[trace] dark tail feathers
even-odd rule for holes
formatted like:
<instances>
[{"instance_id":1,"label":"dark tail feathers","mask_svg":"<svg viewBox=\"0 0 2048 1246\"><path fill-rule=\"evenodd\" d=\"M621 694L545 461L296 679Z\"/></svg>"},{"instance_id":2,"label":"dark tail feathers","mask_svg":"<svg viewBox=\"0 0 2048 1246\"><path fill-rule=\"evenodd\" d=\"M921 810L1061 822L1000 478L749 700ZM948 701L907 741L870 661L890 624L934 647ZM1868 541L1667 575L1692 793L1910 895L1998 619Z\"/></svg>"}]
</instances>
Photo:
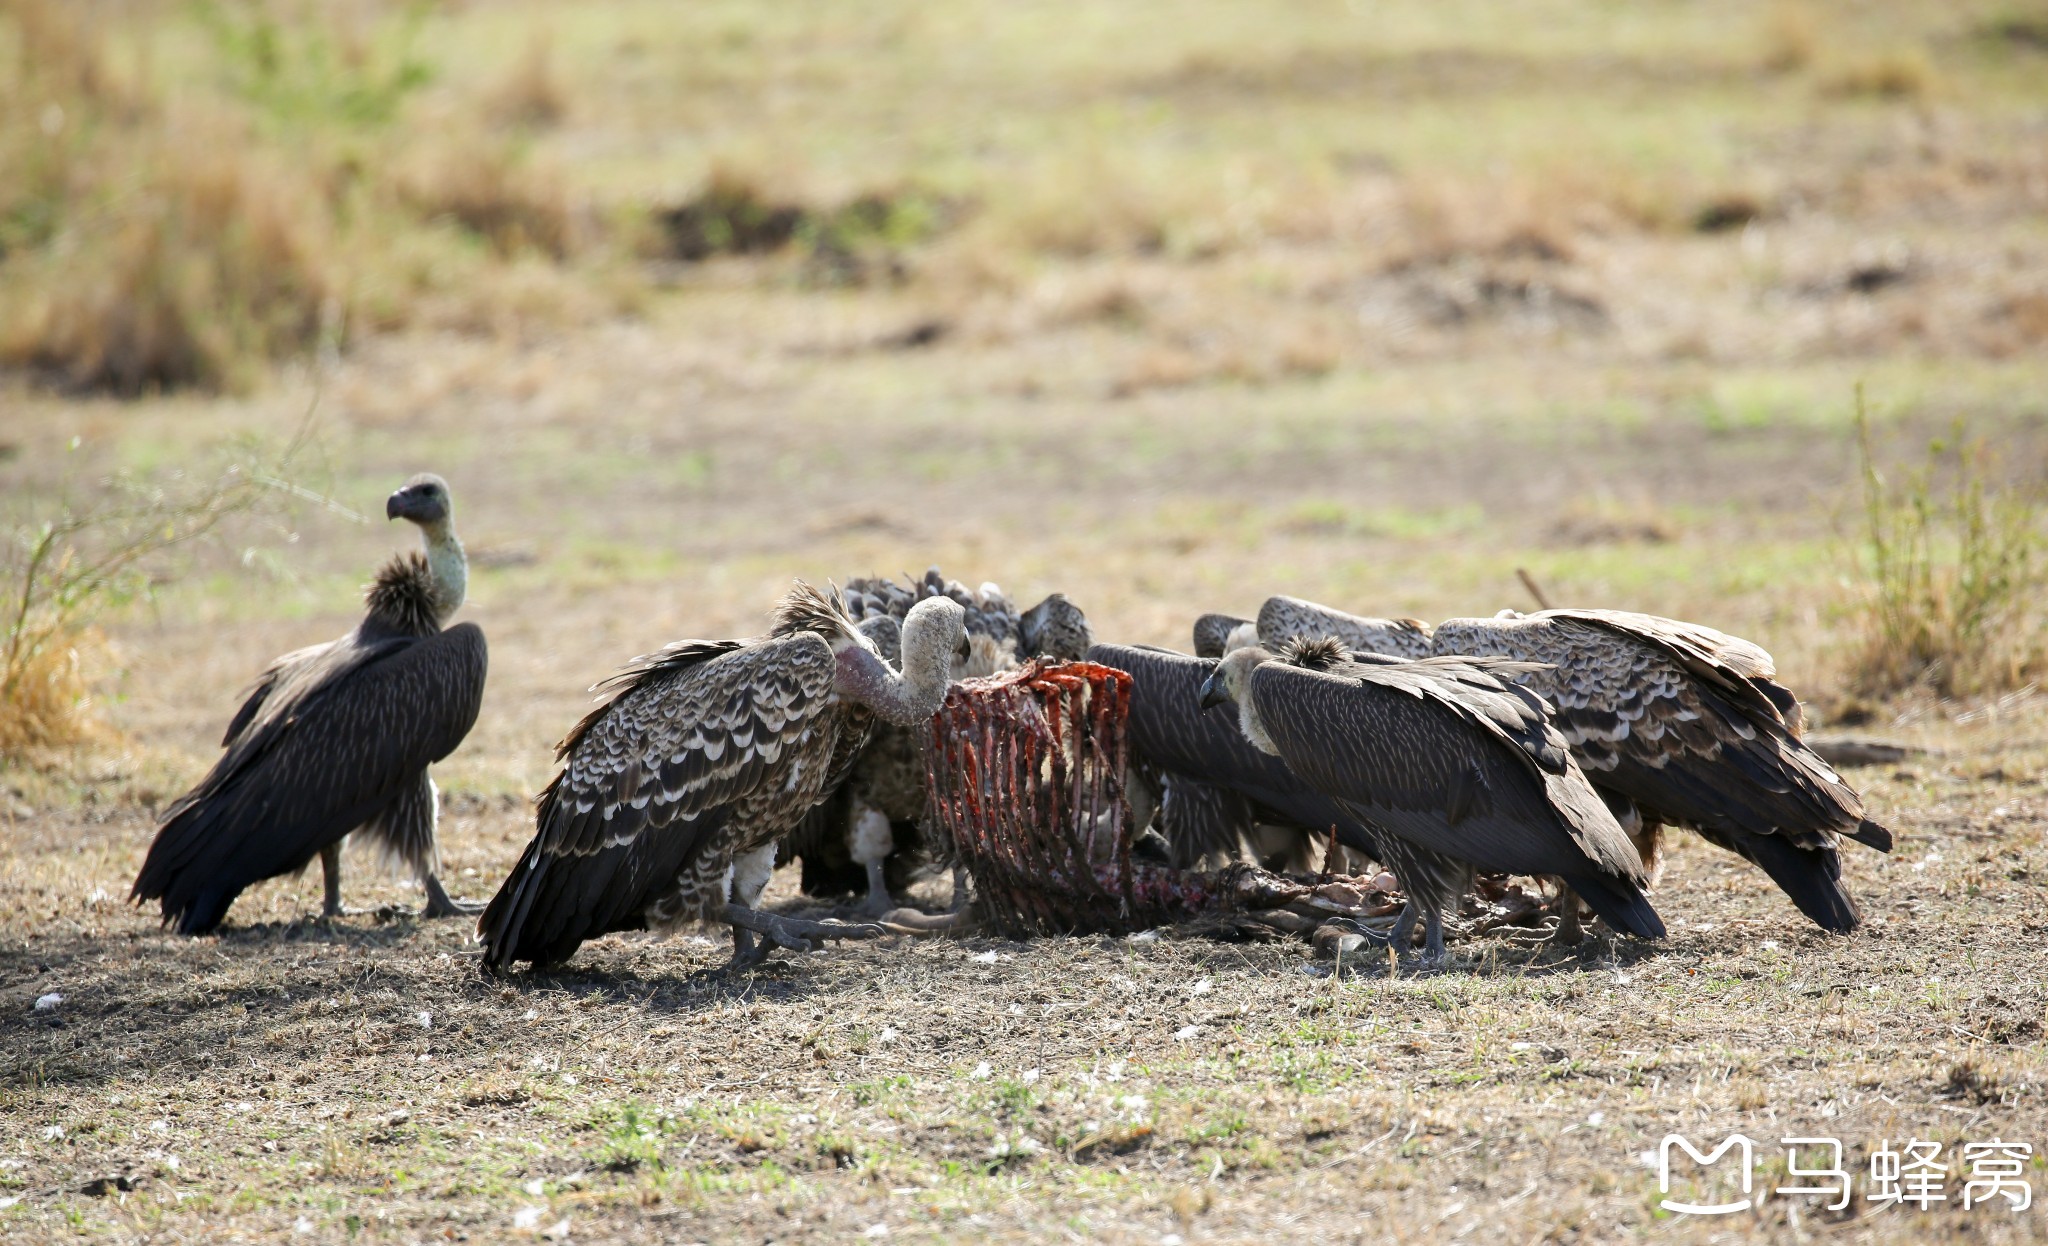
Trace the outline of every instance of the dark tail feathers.
<instances>
[{"instance_id":1,"label":"dark tail feathers","mask_svg":"<svg viewBox=\"0 0 2048 1246\"><path fill-rule=\"evenodd\" d=\"M1660 939L1666 936L1666 928L1646 896L1632 884L1589 875L1566 875L1563 879L1592 909L1612 927L1644 939Z\"/></svg>"},{"instance_id":2,"label":"dark tail feathers","mask_svg":"<svg viewBox=\"0 0 2048 1246\"><path fill-rule=\"evenodd\" d=\"M1867 818L1862 820L1856 830L1845 833L1847 837L1879 851L1888 853L1892 850L1894 842L1892 832L1887 828Z\"/></svg>"}]
</instances>

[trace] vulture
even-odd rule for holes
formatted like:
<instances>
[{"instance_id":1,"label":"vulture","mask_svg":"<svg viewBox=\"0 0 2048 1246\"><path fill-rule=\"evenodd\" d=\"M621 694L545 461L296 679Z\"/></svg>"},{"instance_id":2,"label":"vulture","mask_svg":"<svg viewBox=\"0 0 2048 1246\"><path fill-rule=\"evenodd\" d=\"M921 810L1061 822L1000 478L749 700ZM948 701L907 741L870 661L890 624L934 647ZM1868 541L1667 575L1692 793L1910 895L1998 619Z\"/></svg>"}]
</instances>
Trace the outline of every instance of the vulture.
<instances>
[{"instance_id":1,"label":"vulture","mask_svg":"<svg viewBox=\"0 0 2048 1246\"><path fill-rule=\"evenodd\" d=\"M1509 681L1524 664L1472 658L1402 659L1350 653L1339 643L1327 639L1292 644L1277 657L1257 645L1236 650L1218 662L1200 692L1202 706L1234 705L1243 736L1360 822L1454 864L1456 868L1401 878L1410 899L1393 931L1396 946L1406 946L1418 916L1425 922L1427 961L1439 965L1445 958L1441 916L1468 888L1473 870L1558 876L1615 928L1646 938L1661 938L1666 930L1643 892L1649 882L1640 858L1612 814L1579 769L1541 698Z\"/></svg>"},{"instance_id":2,"label":"vulture","mask_svg":"<svg viewBox=\"0 0 2048 1246\"><path fill-rule=\"evenodd\" d=\"M806 894L833 895L864 887L863 911L878 917L896 908L891 878L900 887L915 862L948 859L951 845L933 842L920 830L925 807L924 732L883 723L877 725L850 769L845 784L816 806L786 843L782 856L801 860ZM951 670L952 679L976 678L1007 670L1032 657L1073 660L1085 654L1090 635L1085 614L1058 592L1019 615L999 586L989 582L972 591L930 567L921 579L854 578L844 590L849 614L875 639L885 660L895 663L894 631L917 601L946 597L962 607L965 639ZM964 878L955 873L956 906L965 900Z\"/></svg>"},{"instance_id":3,"label":"vulture","mask_svg":"<svg viewBox=\"0 0 2048 1246\"><path fill-rule=\"evenodd\" d=\"M1660 860L1659 826L1682 825L1759 866L1809 919L1825 930L1844 934L1860 926L1860 913L1842 878L1836 837L1844 836L1883 852L1892 848L1891 831L1866 817L1861 799L1801 738L1805 723L1796 695L1776 681L1773 660L1760 646L1700 625L1633 612L1566 609L1447 621L1434 627L1430 645L1437 654L1489 655L1535 663L1515 680L1552 703L1556 722L1586 775L1616 807L1631 810L1643 826L1637 844L1654 874Z\"/></svg>"},{"instance_id":4,"label":"vulture","mask_svg":"<svg viewBox=\"0 0 2048 1246\"><path fill-rule=\"evenodd\" d=\"M1405 859L1419 856L1404 843L1378 832L1296 776L1284 762L1254 748L1235 726L1219 716L1201 714L1201 689L1216 663L1163 649L1097 643L1087 653L1087 660L1128 672L1133 679L1127 728L1133 762L1159 792L1158 812L1168 862L1178 868L1209 868L1259 855L1256 837L1260 827L1279 827L1319 846L1333 834L1342 847L1377 861L1407 863L1411 872L1422 867ZM1133 824L1142 826L1152 793L1130 784L1134 797Z\"/></svg>"},{"instance_id":5,"label":"vulture","mask_svg":"<svg viewBox=\"0 0 2048 1246\"><path fill-rule=\"evenodd\" d=\"M810 922L760 912L755 906L772 872L777 842L848 775L875 718L912 728L933 716L945 695L952 657L964 638L963 609L944 596L919 601L901 623L901 671L893 670L847 612L843 599L799 581L779 606L767 636L746 640L679 642L630 664L598 688L613 694L575 726L557 748L561 770L536 800L536 834L478 922L487 965L498 970L523 960L544 967L564 962L583 941L617 930L668 930L697 921L724 921L734 930L733 969L756 965L775 947L811 951L820 939L872 936L882 927Z\"/></svg>"},{"instance_id":6,"label":"vulture","mask_svg":"<svg viewBox=\"0 0 2048 1246\"><path fill-rule=\"evenodd\" d=\"M476 720L486 677L487 653L483 632L473 623L442 627L465 600L465 552L453 529L450 491L440 476L416 475L386 500L387 519L409 519L422 533L426 552L397 556L378 571L366 594L367 614L353 631L338 639L283 655L263 671L225 731L222 757L193 789L167 808L130 896L134 902L160 901L163 923L189 935L215 930L240 892L256 882L303 870L317 854L323 864L325 917L341 914L341 844L353 833L412 871L426 891L425 918L475 912L447 895L436 875L438 794L428 769L457 748Z\"/></svg>"}]
</instances>

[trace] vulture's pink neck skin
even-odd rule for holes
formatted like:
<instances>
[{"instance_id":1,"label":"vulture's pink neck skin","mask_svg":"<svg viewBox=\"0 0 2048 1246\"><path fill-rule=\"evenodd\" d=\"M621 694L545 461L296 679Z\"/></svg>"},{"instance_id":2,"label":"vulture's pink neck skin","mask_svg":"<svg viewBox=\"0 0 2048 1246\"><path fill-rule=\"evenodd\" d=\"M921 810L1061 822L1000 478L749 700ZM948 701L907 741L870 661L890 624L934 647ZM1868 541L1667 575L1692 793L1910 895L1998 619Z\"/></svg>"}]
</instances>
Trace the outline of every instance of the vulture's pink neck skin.
<instances>
[{"instance_id":1,"label":"vulture's pink neck skin","mask_svg":"<svg viewBox=\"0 0 2048 1246\"><path fill-rule=\"evenodd\" d=\"M888 721L901 725L914 725L930 717L936 710L945 687L943 677L938 685L938 696L928 696L908 674L898 675L872 650L862 645L849 643L840 645L836 654L837 670L836 687L843 693L867 705Z\"/></svg>"},{"instance_id":2,"label":"vulture's pink neck skin","mask_svg":"<svg viewBox=\"0 0 2048 1246\"><path fill-rule=\"evenodd\" d=\"M909 727L929 719L937 710L947 691L953 653L964 634L964 611L949 599L935 598L918 603L907 615L902 628L901 673L891 669L866 638L855 633L833 642L837 667L836 685L841 692L867 704L889 722Z\"/></svg>"}]
</instances>

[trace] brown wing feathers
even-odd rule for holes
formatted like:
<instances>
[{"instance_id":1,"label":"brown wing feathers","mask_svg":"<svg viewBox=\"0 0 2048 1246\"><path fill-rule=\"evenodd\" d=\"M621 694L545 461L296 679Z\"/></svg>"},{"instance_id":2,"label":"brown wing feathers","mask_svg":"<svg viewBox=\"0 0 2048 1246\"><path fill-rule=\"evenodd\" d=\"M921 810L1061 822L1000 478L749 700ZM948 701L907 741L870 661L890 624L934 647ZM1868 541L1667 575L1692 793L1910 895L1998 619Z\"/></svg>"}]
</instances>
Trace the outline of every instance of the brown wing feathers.
<instances>
[{"instance_id":1,"label":"brown wing feathers","mask_svg":"<svg viewBox=\"0 0 2048 1246\"><path fill-rule=\"evenodd\" d=\"M427 766L451 753L475 723L488 660L483 634L466 623L425 639L397 638L367 644L356 635L318 651L313 665L283 670L210 773L187 795L168 809L131 894L135 900L161 900L165 921L188 934L214 929L240 891L258 881L303 868L320 850L372 819L419 781Z\"/></svg>"},{"instance_id":2,"label":"brown wing feathers","mask_svg":"<svg viewBox=\"0 0 2048 1246\"><path fill-rule=\"evenodd\" d=\"M817 798L840 749L839 707L832 693L834 662L830 646L815 632L799 630L756 642L689 642L637 663L604 685L618 694L579 723L561 745L563 768L536 802L536 836L479 923L488 962L497 967L525 960L547 965L565 959L581 942L610 931L644 928L650 907L676 908L674 892L704 866L717 871L731 854L795 826Z\"/></svg>"}]
</instances>

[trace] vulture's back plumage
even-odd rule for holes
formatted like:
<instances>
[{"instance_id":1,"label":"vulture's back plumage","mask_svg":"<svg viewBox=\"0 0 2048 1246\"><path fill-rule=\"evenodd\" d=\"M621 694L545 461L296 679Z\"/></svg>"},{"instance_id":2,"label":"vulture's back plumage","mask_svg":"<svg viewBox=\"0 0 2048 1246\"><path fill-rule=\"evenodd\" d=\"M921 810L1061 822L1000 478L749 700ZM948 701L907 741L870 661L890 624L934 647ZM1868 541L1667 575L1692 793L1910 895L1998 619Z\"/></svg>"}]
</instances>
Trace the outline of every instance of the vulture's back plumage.
<instances>
[{"instance_id":1,"label":"vulture's back plumage","mask_svg":"<svg viewBox=\"0 0 2048 1246\"><path fill-rule=\"evenodd\" d=\"M1861 919L1842 878L1835 837L1840 834L1888 852L1891 832L1866 817L1859 795L1799 738L1802 721L1796 697L1777 682L1769 654L1752 644L1694 624L1619 611L1559 610L1530 615L1448 620L1435 628L1435 644L1444 652L1497 655L1540 663L1516 680L1553 703L1557 723L1590 779L1634 801L1646 819L1687 827L1762 867L1809 918L1830 931L1852 931Z\"/></svg>"},{"instance_id":2,"label":"vulture's back plumage","mask_svg":"<svg viewBox=\"0 0 2048 1246\"><path fill-rule=\"evenodd\" d=\"M388 852L418 866L431 867L435 808L426 768L454 751L476 721L487 671L487 650L481 629L467 623L442 630L437 623L436 589L425 559L410 553L382 568L369 591L369 611L361 625L341 639L284 655L263 672L229 725L221 758L193 790L167 808L130 898L160 901L164 922L187 934L215 929L240 891L262 880L301 870L322 850L357 830Z\"/></svg>"},{"instance_id":3,"label":"vulture's back plumage","mask_svg":"<svg viewBox=\"0 0 2048 1246\"><path fill-rule=\"evenodd\" d=\"M866 735L870 714L834 692L835 658L827 634L839 621L786 617L775 633L755 641L685 641L635 663L601 686L616 694L579 723L557 748L562 769L536 800L536 835L478 923L487 963L501 968L522 960L548 966L566 960L582 942L616 930L664 929L716 917L733 858L787 832L836 781Z\"/></svg>"},{"instance_id":4,"label":"vulture's back plumage","mask_svg":"<svg viewBox=\"0 0 2048 1246\"><path fill-rule=\"evenodd\" d=\"M1144 646L1093 646L1086 659L1130 673L1130 750L1164 776L1168 787L1160 814L1177 863L1234 855L1258 823L1298 830L1320 841L1332 831L1343 846L1413 877L1420 871L1436 871L1436 862L1376 828L1290 771L1285 761L1252 747L1238 730L1235 716L1202 710L1202 685L1217 663Z\"/></svg>"},{"instance_id":5,"label":"vulture's back plumage","mask_svg":"<svg viewBox=\"0 0 2048 1246\"><path fill-rule=\"evenodd\" d=\"M1319 670L1277 660L1253 667L1248 682L1258 721L1292 771L1360 819L1410 843L1491 872L1559 875L1613 926L1644 937L1661 937L1665 929L1642 892L1648 881L1633 846L1572 759L1564 738L1549 724L1542 700L1502 678L1515 668L1449 659L1338 663Z\"/></svg>"},{"instance_id":6,"label":"vulture's back plumage","mask_svg":"<svg viewBox=\"0 0 2048 1246\"><path fill-rule=\"evenodd\" d=\"M1367 618L1297 598L1275 595L1262 604L1256 624L1259 643L1273 652L1291 642L1328 638L1337 640L1351 650L1414 659L1432 656L1430 628L1417 620Z\"/></svg>"}]
</instances>

